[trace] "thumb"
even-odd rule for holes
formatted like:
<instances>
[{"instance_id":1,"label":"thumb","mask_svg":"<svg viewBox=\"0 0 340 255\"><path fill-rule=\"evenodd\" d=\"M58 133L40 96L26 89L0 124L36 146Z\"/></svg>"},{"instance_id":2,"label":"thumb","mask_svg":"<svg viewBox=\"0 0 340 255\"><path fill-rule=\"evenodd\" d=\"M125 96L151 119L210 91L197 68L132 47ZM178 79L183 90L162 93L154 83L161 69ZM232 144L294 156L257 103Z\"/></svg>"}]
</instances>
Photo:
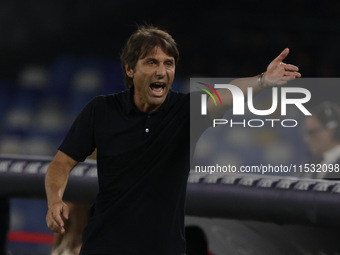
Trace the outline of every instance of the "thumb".
<instances>
[{"instance_id":1,"label":"thumb","mask_svg":"<svg viewBox=\"0 0 340 255\"><path fill-rule=\"evenodd\" d=\"M285 48L279 55L275 60L279 62L281 62L288 56L289 52L289 48Z\"/></svg>"},{"instance_id":2,"label":"thumb","mask_svg":"<svg viewBox=\"0 0 340 255\"><path fill-rule=\"evenodd\" d=\"M68 206L65 206L64 204L62 211L62 215L67 221L69 218L69 210Z\"/></svg>"}]
</instances>

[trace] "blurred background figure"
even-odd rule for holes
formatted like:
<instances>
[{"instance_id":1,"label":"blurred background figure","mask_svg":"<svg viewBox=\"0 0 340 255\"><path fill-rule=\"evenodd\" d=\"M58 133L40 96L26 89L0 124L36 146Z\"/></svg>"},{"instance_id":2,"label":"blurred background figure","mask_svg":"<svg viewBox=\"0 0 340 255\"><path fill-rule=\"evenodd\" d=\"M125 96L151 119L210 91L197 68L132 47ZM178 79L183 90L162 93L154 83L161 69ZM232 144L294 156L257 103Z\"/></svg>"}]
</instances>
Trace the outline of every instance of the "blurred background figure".
<instances>
[{"instance_id":1,"label":"blurred background figure","mask_svg":"<svg viewBox=\"0 0 340 255\"><path fill-rule=\"evenodd\" d=\"M321 164L319 172L311 173L303 177L322 179L340 179L339 167L340 161L340 106L334 103L328 102L323 102L311 110L312 116L307 117L305 121L305 140L309 147L312 158L310 163ZM334 171L330 171L332 167Z\"/></svg>"}]
</instances>

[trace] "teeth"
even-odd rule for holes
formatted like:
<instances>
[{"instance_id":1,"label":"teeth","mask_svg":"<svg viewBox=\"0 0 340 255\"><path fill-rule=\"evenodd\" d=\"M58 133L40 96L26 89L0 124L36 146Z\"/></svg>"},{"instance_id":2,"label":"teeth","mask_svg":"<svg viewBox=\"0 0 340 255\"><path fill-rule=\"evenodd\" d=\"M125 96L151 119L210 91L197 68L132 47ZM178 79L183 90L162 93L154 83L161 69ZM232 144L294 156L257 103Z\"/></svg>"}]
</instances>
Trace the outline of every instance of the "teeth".
<instances>
[{"instance_id":1,"label":"teeth","mask_svg":"<svg viewBox=\"0 0 340 255\"><path fill-rule=\"evenodd\" d=\"M163 92L166 85L164 84L166 83L162 83L156 82L157 83L152 83L150 86L150 88L155 92L159 92L157 93Z\"/></svg>"}]
</instances>

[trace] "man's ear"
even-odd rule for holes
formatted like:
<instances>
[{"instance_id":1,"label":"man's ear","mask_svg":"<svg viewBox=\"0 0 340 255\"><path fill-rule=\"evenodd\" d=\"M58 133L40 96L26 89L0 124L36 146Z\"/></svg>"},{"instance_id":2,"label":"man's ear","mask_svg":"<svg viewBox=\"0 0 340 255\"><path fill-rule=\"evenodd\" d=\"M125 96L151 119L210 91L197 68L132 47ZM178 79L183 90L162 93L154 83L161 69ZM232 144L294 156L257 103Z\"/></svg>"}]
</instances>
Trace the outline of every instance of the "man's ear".
<instances>
[{"instance_id":1,"label":"man's ear","mask_svg":"<svg viewBox=\"0 0 340 255\"><path fill-rule=\"evenodd\" d=\"M128 77L133 78L134 74L134 70L127 65L129 64L125 64L125 70Z\"/></svg>"}]
</instances>

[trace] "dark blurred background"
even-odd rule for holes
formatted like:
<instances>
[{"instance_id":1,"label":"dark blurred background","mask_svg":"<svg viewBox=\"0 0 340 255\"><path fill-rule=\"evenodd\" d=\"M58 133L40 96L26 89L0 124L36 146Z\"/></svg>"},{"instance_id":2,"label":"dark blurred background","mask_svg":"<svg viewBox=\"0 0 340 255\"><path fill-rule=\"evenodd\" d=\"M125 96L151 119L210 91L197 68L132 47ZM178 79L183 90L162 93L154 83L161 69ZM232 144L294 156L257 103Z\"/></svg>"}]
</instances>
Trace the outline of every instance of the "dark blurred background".
<instances>
[{"instance_id":1,"label":"dark blurred background","mask_svg":"<svg viewBox=\"0 0 340 255\"><path fill-rule=\"evenodd\" d=\"M1 0L0 5L0 47L1 79L16 80L21 69L28 64L50 65L58 56L67 54L76 57L92 57L109 60L118 59L120 51L124 43L137 24L152 24L168 30L178 42L182 58L177 73L183 76L197 75L202 76L221 76L236 77L256 74L264 70L270 60L277 55L285 47L289 47L291 51L288 61L299 65L304 77L333 77L338 76L336 64L340 58L338 48L340 37L340 2L335 0L319 1L313 0L259 1L249 0L227 1L149 1L118 1L32 0Z\"/></svg>"}]
</instances>

